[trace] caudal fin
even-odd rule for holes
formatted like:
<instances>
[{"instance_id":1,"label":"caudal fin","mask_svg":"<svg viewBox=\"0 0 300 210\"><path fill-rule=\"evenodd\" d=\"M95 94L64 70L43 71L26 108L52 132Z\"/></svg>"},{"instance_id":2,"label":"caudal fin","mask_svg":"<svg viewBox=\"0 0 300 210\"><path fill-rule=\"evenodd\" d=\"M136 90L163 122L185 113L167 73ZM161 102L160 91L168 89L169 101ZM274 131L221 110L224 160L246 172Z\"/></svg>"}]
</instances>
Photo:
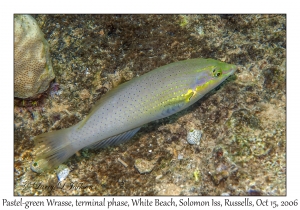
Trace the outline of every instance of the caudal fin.
<instances>
[{"instance_id":1,"label":"caudal fin","mask_svg":"<svg viewBox=\"0 0 300 210\"><path fill-rule=\"evenodd\" d=\"M31 163L31 168L34 172L41 173L45 171L53 168L57 166L65 161L76 152L72 146L71 142L68 138L69 129L62 129L62 130L46 133L34 137L35 146L36 150L36 157L32 164Z\"/></svg>"}]
</instances>

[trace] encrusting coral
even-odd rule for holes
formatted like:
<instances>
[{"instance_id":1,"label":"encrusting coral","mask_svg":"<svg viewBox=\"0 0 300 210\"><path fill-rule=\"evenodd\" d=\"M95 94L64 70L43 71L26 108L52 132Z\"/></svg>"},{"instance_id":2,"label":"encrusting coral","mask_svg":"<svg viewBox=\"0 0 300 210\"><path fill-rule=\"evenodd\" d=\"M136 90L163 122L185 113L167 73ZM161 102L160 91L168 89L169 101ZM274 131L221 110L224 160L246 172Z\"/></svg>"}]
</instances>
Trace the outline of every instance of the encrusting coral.
<instances>
[{"instance_id":1,"label":"encrusting coral","mask_svg":"<svg viewBox=\"0 0 300 210\"><path fill-rule=\"evenodd\" d=\"M49 48L48 42L45 40L43 32L40 29L35 19L29 15L16 15L14 19L14 96L20 98L25 98L34 97L40 93L44 92L49 86L49 83L53 80L55 76L53 72L52 65L50 57Z\"/></svg>"}]
</instances>

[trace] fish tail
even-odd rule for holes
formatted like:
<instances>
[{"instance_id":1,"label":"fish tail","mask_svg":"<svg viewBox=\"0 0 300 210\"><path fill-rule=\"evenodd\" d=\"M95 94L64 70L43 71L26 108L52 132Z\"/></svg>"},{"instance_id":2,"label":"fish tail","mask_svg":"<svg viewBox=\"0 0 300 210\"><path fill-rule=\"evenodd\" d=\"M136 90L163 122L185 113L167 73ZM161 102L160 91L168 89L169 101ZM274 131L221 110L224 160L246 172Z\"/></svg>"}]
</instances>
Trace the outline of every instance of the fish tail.
<instances>
[{"instance_id":1,"label":"fish tail","mask_svg":"<svg viewBox=\"0 0 300 210\"><path fill-rule=\"evenodd\" d=\"M31 169L35 172L40 173L53 168L59 165L65 161L76 152L70 141L68 137L69 129L65 129L57 131L42 134L35 137L34 139L36 150L36 157L31 165Z\"/></svg>"}]
</instances>

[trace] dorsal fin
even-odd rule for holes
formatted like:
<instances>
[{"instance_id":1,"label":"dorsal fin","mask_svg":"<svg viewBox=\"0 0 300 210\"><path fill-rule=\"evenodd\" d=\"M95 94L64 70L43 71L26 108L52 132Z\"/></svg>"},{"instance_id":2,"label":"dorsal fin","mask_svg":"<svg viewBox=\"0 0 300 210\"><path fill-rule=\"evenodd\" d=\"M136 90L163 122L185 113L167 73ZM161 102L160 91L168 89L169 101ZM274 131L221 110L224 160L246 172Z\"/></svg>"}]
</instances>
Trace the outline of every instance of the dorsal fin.
<instances>
[{"instance_id":1,"label":"dorsal fin","mask_svg":"<svg viewBox=\"0 0 300 210\"><path fill-rule=\"evenodd\" d=\"M139 127L125 132L115 136L107 138L108 139L101 140L90 145L85 148L93 149L97 149L109 146L112 146L120 144L125 142L135 135L135 133L141 128Z\"/></svg>"}]
</instances>

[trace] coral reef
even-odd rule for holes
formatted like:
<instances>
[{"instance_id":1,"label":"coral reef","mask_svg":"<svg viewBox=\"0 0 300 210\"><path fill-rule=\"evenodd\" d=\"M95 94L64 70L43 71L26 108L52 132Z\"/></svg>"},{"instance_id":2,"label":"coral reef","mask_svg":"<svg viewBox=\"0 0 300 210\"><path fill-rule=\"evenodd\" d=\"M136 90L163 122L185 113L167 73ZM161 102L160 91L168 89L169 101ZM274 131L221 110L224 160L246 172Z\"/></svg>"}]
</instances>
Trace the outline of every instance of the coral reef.
<instances>
[{"instance_id":1,"label":"coral reef","mask_svg":"<svg viewBox=\"0 0 300 210\"><path fill-rule=\"evenodd\" d=\"M20 98L25 98L34 97L43 92L49 87L49 83L53 80L55 76L52 68L51 59L49 51L49 46L47 41L45 40L44 35L38 25L35 19L29 15L15 15L14 20L14 96Z\"/></svg>"},{"instance_id":2,"label":"coral reef","mask_svg":"<svg viewBox=\"0 0 300 210\"><path fill-rule=\"evenodd\" d=\"M14 112L15 135L14 140L14 195L21 195L253 195L286 195L286 82L286 15L253 15L33 15L49 42L56 79L51 95L38 104L29 104L15 103ZM30 138L41 133L68 127L83 119L95 102L116 85L152 70L159 66L176 61L197 57L212 58L238 65L238 69L234 76L230 78L191 107L165 119L159 120L146 125L129 141L122 145L94 151L86 149L79 152L65 163L71 171L62 182L66 187L75 182L77 188L58 187L58 180L55 171L38 175L30 170L30 165L34 157L34 145ZM187 132L192 128L202 131L200 144L190 145L187 141ZM151 172L140 174L134 164L139 160L151 164Z\"/></svg>"}]
</instances>

